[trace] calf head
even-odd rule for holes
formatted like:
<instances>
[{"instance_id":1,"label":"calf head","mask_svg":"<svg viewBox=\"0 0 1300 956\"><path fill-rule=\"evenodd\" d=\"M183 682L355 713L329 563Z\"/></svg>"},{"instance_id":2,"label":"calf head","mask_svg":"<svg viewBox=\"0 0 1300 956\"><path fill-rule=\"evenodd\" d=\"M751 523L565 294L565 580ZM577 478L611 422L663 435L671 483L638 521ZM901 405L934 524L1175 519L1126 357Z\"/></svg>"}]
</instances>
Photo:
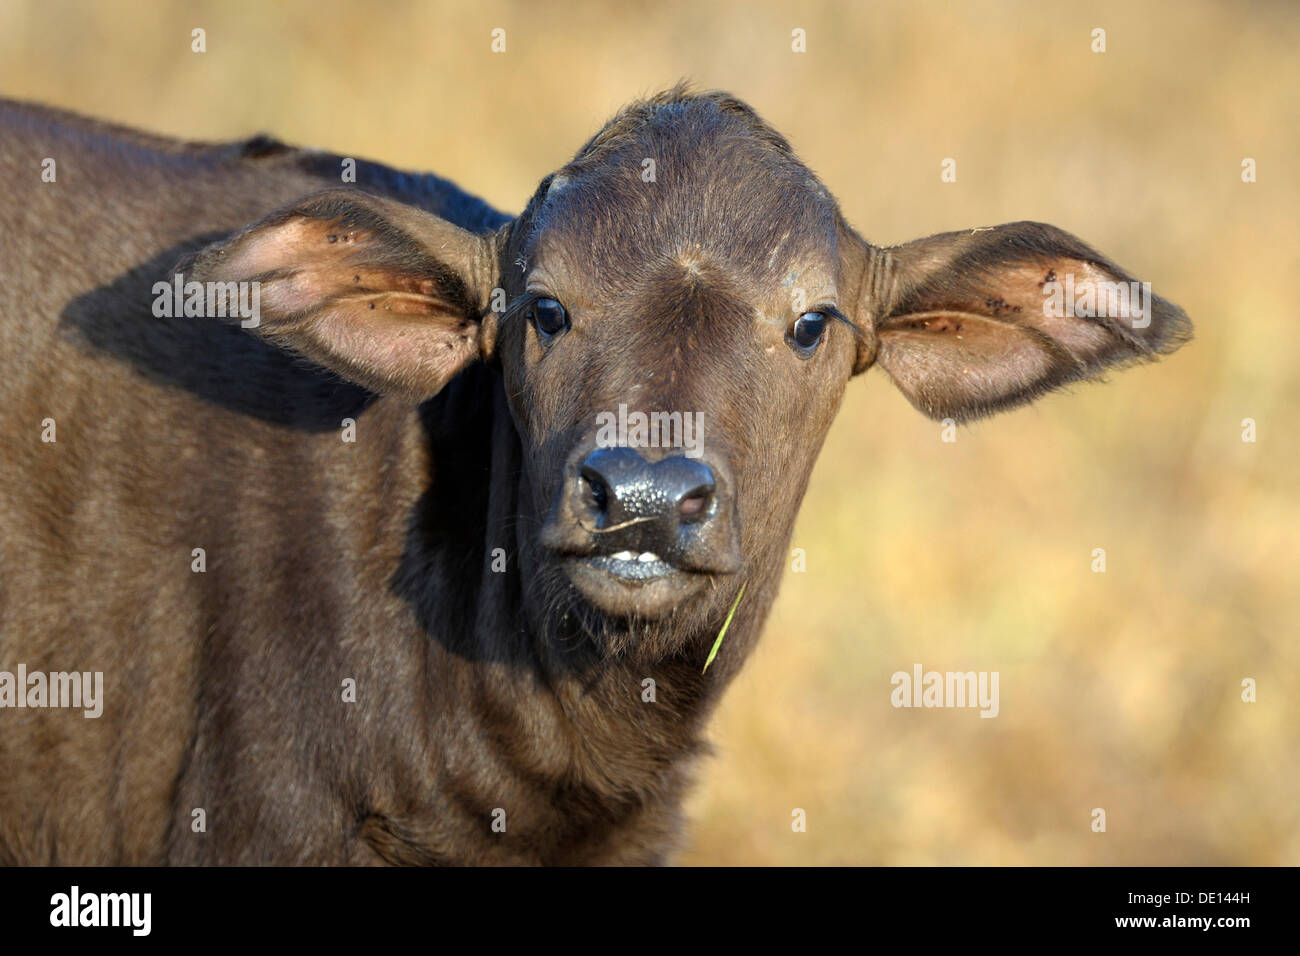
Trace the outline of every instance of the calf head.
<instances>
[{"instance_id":1,"label":"calf head","mask_svg":"<svg viewBox=\"0 0 1300 956\"><path fill-rule=\"evenodd\" d=\"M493 235L475 235L419 210L351 188L311 196L203 252L189 265L189 279L260 282L261 322L255 332L376 391L423 402L472 361L498 365L524 461L519 490L520 560L535 623L569 615L611 645L664 656L713 633L744 582L774 585L811 470L849 378L878 363L915 407L932 418L961 421L1021 404L1055 387L1177 348L1191 333L1186 316L1077 239L1049 225L1020 223L939 235L890 248L873 247L845 223L835 201L777 133L730 96L674 90L625 110L539 188L520 217Z\"/></svg>"}]
</instances>

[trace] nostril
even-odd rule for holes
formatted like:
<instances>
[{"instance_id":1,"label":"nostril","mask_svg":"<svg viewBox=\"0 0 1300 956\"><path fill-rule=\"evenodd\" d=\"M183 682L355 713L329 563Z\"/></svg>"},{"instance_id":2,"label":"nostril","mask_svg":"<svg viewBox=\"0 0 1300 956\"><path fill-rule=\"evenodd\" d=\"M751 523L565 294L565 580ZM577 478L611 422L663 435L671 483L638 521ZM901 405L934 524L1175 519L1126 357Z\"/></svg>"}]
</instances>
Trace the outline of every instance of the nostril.
<instances>
[{"instance_id":1,"label":"nostril","mask_svg":"<svg viewBox=\"0 0 1300 956\"><path fill-rule=\"evenodd\" d=\"M585 466L581 470L581 477L586 483L589 489L593 506L600 513L607 513L609 503L609 488L603 477L592 468Z\"/></svg>"},{"instance_id":2,"label":"nostril","mask_svg":"<svg viewBox=\"0 0 1300 956\"><path fill-rule=\"evenodd\" d=\"M716 493L715 475L705 463L681 456L661 460L655 467L658 486L662 490L667 508L674 520L683 524L702 523L712 515L711 505Z\"/></svg>"},{"instance_id":3,"label":"nostril","mask_svg":"<svg viewBox=\"0 0 1300 956\"><path fill-rule=\"evenodd\" d=\"M691 491L681 498L678 504L678 509L680 517L688 520L697 518L704 514L712 497L713 489L709 487L701 487Z\"/></svg>"}]
</instances>

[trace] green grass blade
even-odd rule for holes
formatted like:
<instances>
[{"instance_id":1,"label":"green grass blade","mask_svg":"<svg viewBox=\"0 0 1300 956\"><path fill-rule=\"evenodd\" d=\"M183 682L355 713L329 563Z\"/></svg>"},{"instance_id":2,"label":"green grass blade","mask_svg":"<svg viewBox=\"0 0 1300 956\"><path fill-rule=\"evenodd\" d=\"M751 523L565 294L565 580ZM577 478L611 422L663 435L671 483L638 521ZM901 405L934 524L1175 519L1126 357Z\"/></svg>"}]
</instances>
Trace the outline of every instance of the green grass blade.
<instances>
[{"instance_id":1,"label":"green grass blade","mask_svg":"<svg viewBox=\"0 0 1300 956\"><path fill-rule=\"evenodd\" d=\"M747 582L742 585L706 660L702 674L706 672L709 666L715 658L718 652L747 586Z\"/></svg>"}]
</instances>

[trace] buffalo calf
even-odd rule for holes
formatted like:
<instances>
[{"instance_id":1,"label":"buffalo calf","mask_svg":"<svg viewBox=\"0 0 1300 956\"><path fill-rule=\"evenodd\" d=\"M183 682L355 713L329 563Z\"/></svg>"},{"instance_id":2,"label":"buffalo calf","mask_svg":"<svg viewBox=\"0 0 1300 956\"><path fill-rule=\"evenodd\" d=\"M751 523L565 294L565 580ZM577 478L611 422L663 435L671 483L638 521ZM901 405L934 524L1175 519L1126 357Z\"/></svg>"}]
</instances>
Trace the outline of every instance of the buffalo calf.
<instances>
[{"instance_id":1,"label":"buffalo calf","mask_svg":"<svg viewBox=\"0 0 1300 956\"><path fill-rule=\"evenodd\" d=\"M863 240L787 142L738 99L679 87L621 111L510 218L442 180L257 139L229 145L182 144L32 106L0 103L0 237L0 861L12 863L416 864L661 862L673 849L707 717L751 650L776 593L791 532L815 459L850 378L877 364L924 415L958 422L1021 404L1053 388L1174 350L1191 335L1186 316L1076 237L1030 221L950 233L883 249ZM734 610L725 640L706 669L721 626Z\"/></svg>"}]
</instances>

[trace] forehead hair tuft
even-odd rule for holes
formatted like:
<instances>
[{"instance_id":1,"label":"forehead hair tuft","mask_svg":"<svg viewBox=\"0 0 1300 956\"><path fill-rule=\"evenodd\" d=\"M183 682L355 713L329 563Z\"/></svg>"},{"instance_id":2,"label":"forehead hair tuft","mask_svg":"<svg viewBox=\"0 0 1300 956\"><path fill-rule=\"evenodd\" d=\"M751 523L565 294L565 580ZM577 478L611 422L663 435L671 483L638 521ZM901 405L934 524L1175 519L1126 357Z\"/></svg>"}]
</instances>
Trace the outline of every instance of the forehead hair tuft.
<instances>
[{"instance_id":1,"label":"forehead hair tuft","mask_svg":"<svg viewBox=\"0 0 1300 956\"><path fill-rule=\"evenodd\" d=\"M768 124L749 106L728 93L720 91L694 91L687 80L682 80L673 87L631 104L624 108L583 146L565 170L570 175L600 161L607 154L639 140L644 130L668 123L691 125L691 121L729 120L744 128L760 143L791 159L795 158L794 151L786 139Z\"/></svg>"},{"instance_id":2,"label":"forehead hair tuft","mask_svg":"<svg viewBox=\"0 0 1300 956\"><path fill-rule=\"evenodd\" d=\"M747 105L726 92L695 92L684 82L623 109L580 149L572 161L542 182L521 219L520 241L528 248L544 229L564 236L564 252L580 263L600 262L600 275L616 283L676 250L700 246L758 280L814 248L834 248L838 209L834 199L793 151L788 142Z\"/></svg>"}]
</instances>

